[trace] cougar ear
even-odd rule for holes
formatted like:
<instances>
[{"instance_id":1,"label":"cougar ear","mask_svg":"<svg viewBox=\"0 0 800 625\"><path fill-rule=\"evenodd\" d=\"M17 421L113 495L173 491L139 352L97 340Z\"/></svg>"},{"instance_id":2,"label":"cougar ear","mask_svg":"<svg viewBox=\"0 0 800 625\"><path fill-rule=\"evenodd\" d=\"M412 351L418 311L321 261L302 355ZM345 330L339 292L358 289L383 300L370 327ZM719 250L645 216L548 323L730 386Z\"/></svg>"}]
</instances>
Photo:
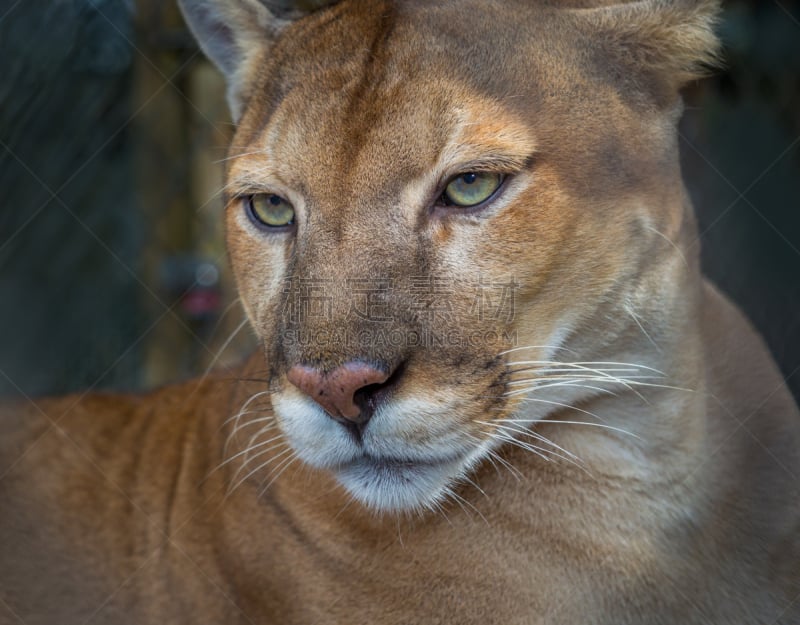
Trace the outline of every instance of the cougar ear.
<instances>
[{"instance_id":1,"label":"cougar ear","mask_svg":"<svg viewBox=\"0 0 800 625\"><path fill-rule=\"evenodd\" d=\"M227 82L227 98L234 120L239 121L247 94L246 87L252 64L290 22L327 5L332 4L334 0L177 0L190 29L204 52L224 74Z\"/></svg>"},{"instance_id":2,"label":"cougar ear","mask_svg":"<svg viewBox=\"0 0 800 625\"><path fill-rule=\"evenodd\" d=\"M638 0L576 11L580 20L591 29L590 41L599 41L599 46L615 65L640 82L642 77L660 92L654 95L674 98L678 90L689 81L703 76L720 63L718 54L720 45L714 31L720 10L720 0Z\"/></svg>"}]
</instances>

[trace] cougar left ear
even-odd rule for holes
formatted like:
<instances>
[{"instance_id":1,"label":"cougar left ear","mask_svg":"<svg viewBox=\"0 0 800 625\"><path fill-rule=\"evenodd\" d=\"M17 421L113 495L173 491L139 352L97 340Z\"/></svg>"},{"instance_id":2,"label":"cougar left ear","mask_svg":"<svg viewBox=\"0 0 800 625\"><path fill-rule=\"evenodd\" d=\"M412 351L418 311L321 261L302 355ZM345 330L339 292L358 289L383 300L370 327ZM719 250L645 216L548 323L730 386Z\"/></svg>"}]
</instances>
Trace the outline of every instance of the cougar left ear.
<instances>
[{"instance_id":1,"label":"cougar left ear","mask_svg":"<svg viewBox=\"0 0 800 625\"><path fill-rule=\"evenodd\" d=\"M177 0L189 27L204 52L225 75L228 87L227 92L228 103L235 121L239 120L247 93L248 78L252 75L253 65L287 24L315 10L334 3L334 0Z\"/></svg>"},{"instance_id":2,"label":"cougar left ear","mask_svg":"<svg viewBox=\"0 0 800 625\"><path fill-rule=\"evenodd\" d=\"M679 88L689 81L707 74L712 67L719 65L719 41L714 32L720 10L720 0L636 0L625 4L621 3L586 9L572 9L580 26L587 28L587 39L596 42L608 61L640 85L643 83L659 91L653 95L673 99Z\"/></svg>"}]
</instances>

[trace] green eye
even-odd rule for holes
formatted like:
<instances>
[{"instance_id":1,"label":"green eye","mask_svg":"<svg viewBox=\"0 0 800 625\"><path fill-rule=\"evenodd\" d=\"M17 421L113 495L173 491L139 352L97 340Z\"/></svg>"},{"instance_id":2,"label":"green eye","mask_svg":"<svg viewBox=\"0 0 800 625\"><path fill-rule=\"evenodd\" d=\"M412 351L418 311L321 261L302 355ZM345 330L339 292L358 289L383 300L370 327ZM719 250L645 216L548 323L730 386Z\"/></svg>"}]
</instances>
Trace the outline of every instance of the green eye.
<instances>
[{"instance_id":1,"label":"green eye","mask_svg":"<svg viewBox=\"0 0 800 625\"><path fill-rule=\"evenodd\" d=\"M491 198L500 186L504 178L501 174L482 172L468 172L459 175L451 180L446 187L442 197L443 201L446 205L452 205L460 207L471 207L482 203Z\"/></svg>"},{"instance_id":2,"label":"green eye","mask_svg":"<svg viewBox=\"0 0 800 625\"><path fill-rule=\"evenodd\" d=\"M293 207L284 199L277 195L271 194L258 194L250 197L247 201L247 206L248 212L252 220L258 225L262 227L273 228L280 228L289 226L294 223L295 213Z\"/></svg>"}]
</instances>

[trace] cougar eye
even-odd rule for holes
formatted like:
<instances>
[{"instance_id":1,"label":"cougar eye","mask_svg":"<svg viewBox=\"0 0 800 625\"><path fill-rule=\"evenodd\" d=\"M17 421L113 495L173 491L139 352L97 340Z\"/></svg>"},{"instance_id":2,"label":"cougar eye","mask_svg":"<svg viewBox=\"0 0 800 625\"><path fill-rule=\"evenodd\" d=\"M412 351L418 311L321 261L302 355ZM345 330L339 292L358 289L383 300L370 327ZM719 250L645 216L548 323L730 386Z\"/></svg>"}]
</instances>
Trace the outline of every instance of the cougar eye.
<instances>
[{"instance_id":1,"label":"cougar eye","mask_svg":"<svg viewBox=\"0 0 800 625\"><path fill-rule=\"evenodd\" d=\"M295 216L294 210L290 203L278 195L272 194L259 194L246 197L246 205L248 214L257 226L269 228L282 228L293 225Z\"/></svg>"},{"instance_id":2,"label":"cougar eye","mask_svg":"<svg viewBox=\"0 0 800 625\"><path fill-rule=\"evenodd\" d=\"M503 178L502 174L483 172L467 172L457 176L448 183L442 196L442 202L446 205L451 205L459 207L473 207L486 201L492 197L501 185Z\"/></svg>"}]
</instances>

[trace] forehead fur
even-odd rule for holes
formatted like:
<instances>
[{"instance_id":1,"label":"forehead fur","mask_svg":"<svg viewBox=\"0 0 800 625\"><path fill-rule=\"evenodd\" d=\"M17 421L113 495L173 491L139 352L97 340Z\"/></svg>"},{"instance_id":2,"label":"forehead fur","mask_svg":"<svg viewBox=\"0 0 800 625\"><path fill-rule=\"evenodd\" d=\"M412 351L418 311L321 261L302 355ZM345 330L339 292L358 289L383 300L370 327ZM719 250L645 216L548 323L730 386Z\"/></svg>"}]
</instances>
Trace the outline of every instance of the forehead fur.
<instances>
[{"instance_id":1,"label":"forehead fur","mask_svg":"<svg viewBox=\"0 0 800 625\"><path fill-rule=\"evenodd\" d=\"M247 153L258 147L264 153L236 161L231 172L234 177L251 171L284 174L286 187L320 187L344 202L351 193L368 202L374 194L392 192L392 180L409 180L435 168L447 146L457 140L523 156L533 151L548 153L553 160L586 161L584 171L612 168L618 184L627 184L631 176L643 178L662 167L661 155L649 156L661 145L671 150L672 116L661 115L665 102L678 102L669 84L679 73L650 65L648 69L626 70L636 59L622 53L639 24L652 40L654 7L647 3L589 9L534 2L394 2L365 0L344 2L292 24L266 53L250 80L254 89L232 150ZM580 135L570 139L571 149L564 148L564 127L580 128ZM617 144L621 136L626 136L624 150Z\"/></svg>"},{"instance_id":2,"label":"forehead fur","mask_svg":"<svg viewBox=\"0 0 800 625\"><path fill-rule=\"evenodd\" d=\"M588 80L592 90L605 83L631 99L659 101L669 97L682 83L698 75L714 60L718 45L713 29L718 2L682 0L648 0L603 6L601 2L556 2L520 0L466 0L444 3L421 0L345 0L335 6L313 14L287 28L268 52L269 62L262 65L278 70L249 76L251 83L263 85L264 74L271 74L272 88L289 76L293 82L323 78L334 86L346 87L358 74L363 97L391 75L419 79L434 71L439 79L446 74L485 94L503 98L525 85L532 91L567 89ZM331 80L338 75L340 86Z\"/></svg>"}]
</instances>

